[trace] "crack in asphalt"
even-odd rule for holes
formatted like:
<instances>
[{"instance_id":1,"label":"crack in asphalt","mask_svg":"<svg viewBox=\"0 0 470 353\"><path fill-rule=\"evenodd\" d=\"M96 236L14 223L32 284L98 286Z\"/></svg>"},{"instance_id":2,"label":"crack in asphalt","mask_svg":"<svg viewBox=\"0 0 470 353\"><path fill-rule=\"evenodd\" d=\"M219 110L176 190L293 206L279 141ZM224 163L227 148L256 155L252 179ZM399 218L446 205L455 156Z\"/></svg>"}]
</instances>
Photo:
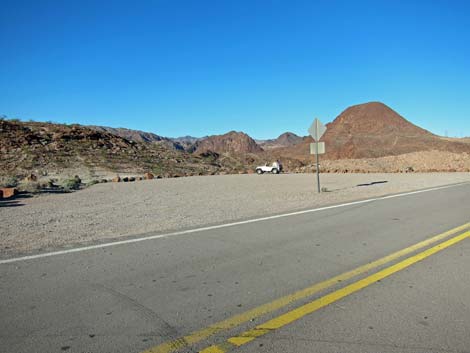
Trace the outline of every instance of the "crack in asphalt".
<instances>
[{"instance_id":1,"label":"crack in asphalt","mask_svg":"<svg viewBox=\"0 0 470 353\"><path fill-rule=\"evenodd\" d=\"M91 283L90 286L94 289L110 294L116 298L126 306L131 309L141 314L146 318L157 322L159 327L155 331L158 336L166 338L175 339L179 336L177 329L171 325L161 317L158 313L125 294L122 293L114 289L98 283Z\"/></svg>"}]
</instances>

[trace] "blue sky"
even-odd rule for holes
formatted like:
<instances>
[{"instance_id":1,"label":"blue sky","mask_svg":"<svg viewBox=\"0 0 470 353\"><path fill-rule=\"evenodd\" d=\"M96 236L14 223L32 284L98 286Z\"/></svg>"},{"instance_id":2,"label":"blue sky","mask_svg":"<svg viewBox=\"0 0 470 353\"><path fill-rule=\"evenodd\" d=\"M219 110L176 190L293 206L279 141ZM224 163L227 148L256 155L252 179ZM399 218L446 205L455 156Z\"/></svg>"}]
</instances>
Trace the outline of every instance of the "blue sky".
<instances>
[{"instance_id":1,"label":"blue sky","mask_svg":"<svg viewBox=\"0 0 470 353\"><path fill-rule=\"evenodd\" d=\"M26 119L135 128L167 136L220 134L232 130L244 131L256 138L272 138L287 130L304 135L314 116L328 123L348 106L369 101L382 101L413 122L437 134L453 136L470 136L470 6L468 1L333 1L255 1L196 0L126 1L38 1L0 0L0 114Z\"/></svg>"}]
</instances>

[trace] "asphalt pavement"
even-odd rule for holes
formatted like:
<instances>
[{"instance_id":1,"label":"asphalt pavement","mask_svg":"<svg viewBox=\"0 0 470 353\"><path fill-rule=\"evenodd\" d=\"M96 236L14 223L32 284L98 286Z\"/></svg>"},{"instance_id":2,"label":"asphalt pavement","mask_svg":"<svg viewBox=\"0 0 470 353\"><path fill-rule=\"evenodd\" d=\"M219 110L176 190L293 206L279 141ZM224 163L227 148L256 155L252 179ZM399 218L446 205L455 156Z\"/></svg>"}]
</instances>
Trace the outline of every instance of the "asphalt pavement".
<instances>
[{"instance_id":1,"label":"asphalt pavement","mask_svg":"<svg viewBox=\"0 0 470 353\"><path fill-rule=\"evenodd\" d=\"M470 227L470 184L318 211L143 241L0 264L0 352L136 352L284 352L470 352L470 239L466 235ZM270 320L279 324L276 328L263 329ZM451 240L448 247L429 250ZM355 290L343 296L347 287ZM382 272L386 277L370 277ZM412 257L415 262L401 263ZM397 255L375 262L391 254Z\"/></svg>"}]
</instances>

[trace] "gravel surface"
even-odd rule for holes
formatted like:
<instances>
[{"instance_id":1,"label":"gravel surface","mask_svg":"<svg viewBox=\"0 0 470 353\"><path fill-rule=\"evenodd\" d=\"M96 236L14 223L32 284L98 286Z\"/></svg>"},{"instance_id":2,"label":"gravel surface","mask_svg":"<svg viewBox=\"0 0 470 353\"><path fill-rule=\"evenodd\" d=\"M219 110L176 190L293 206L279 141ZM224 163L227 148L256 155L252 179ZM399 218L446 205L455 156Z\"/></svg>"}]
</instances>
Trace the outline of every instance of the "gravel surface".
<instances>
[{"instance_id":1,"label":"gravel surface","mask_svg":"<svg viewBox=\"0 0 470 353\"><path fill-rule=\"evenodd\" d=\"M317 195L314 174L208 176L153 180L130 183L118 183L98 184L84 190L68 194L52 194L0 202L0 247L1 257L7 257L15 254L50 250L73 244L92 242L106 239L187 228L291 211L383 195L443 185L470 181L470 173L431 173L423 174L322 174L322 185L330 191ZM363 186L357 185L383 181L387 182Z\"/></svg>"}]
</instances>

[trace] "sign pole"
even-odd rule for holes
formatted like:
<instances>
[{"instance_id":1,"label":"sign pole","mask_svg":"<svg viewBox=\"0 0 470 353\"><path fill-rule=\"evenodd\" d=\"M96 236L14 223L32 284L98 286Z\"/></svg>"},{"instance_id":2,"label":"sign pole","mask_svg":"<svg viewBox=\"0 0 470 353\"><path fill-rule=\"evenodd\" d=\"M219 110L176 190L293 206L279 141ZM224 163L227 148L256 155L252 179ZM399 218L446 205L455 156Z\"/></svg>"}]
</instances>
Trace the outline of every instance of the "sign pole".
<instances>
[{"instance_id":1,"label":"sign pole","mask_svg":"<svg viewBox=\"0 0 470 353\"><path fill-rule=\"evenodd\" d=\"M318 138L315 142L316 154L316 167L317 181L317 185L318 193L321 193L320 183L319 164L319 155L318 142ZM316 122L316 127L318 132L318 119Z\"/></svg>"},{"instance_id":2,"label":"sign pole","mask_svg":"<svg viewBox=\"0 0 470 353\"><path fill-rule=\"evenodd\" d=\"M321 193L320 178L319 164L319 160L320 148L319 141L327 129L319 120L317 117L314 121L308 130L309 133L312 137L315 142L315 147L312 142L310 145L310 150L312 154L316 154L316 167L317 183L317 187L318 193ZM322 150L321 153L326 153L323 141L321 146ZM313 152L313 148L316 150Z\"/></svg>"}]
</instances>

